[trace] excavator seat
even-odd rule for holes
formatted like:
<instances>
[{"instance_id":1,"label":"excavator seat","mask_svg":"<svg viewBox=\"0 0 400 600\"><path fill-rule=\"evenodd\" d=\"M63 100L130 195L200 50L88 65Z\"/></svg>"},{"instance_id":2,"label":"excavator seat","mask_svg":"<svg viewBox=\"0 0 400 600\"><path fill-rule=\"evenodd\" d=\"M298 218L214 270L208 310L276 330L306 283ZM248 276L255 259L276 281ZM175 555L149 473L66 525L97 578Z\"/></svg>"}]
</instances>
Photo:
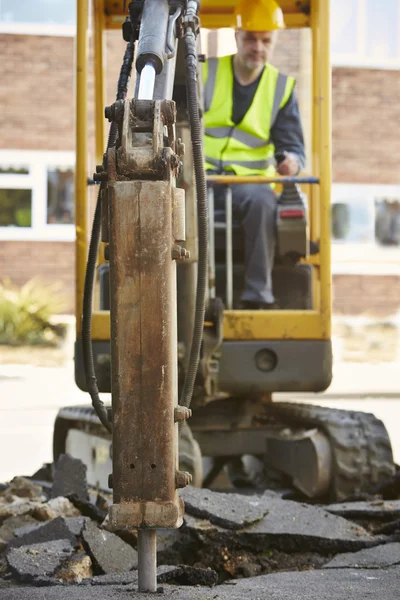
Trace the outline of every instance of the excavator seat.
<instances>
[{"instance_id":1,"label":"excavator seat","mask_svg":"<svg viewBox=\"0 0 400 600\"><path fill-rule=\"evenodd\" d=\"M222 299L227 308L229 304L227 296L231 295L233 309L239 308L241 295L244 283L244 233L240 221L226 204L227 200L226 195L228 188L224 188L225 194L220 189L213 209L213 202L209 195L209 212L213 210L214 219L210 219L211 236L214 235L214 239L210 246L211 254L214 246L214 257L210 255L210 261L215 260L216 290L216 295ZM274 295L279 308L283 310L303 310L312 309L313 290L312 285L312 266L300 263L300 258L305 255L295 251L282 256L279 252L279 235L277 235L277 246L274 266L272 274ZM232 288L231 293L227 292L227 274L229 269L232 269ZM228 225L227 212L231 214L231 242L226 234ZM317 247L307 240L309 253L317 252ZM277 231L279 227L279 207L277 213ZM303 222L299 227L305 229L307 225ZM289 231L289 239L293 234Z\"/></svg>"}]
</instances>

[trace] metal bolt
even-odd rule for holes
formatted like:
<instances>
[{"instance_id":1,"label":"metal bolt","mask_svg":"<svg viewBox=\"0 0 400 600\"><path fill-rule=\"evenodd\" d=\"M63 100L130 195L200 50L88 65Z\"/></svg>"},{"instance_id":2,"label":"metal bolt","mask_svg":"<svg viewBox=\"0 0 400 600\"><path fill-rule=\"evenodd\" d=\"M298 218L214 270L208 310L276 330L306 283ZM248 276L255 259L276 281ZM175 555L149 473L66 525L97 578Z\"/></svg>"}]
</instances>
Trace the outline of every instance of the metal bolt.
<instances>
[{"instance_id":1,"label":"metal bolt","mask_svg":"<svg viewBox=\"0 0 400 600\"><path fill-rule=\"evenodd\" d=\"M93 178L95 182L105 182L108 180L108 176L107 172L104 171L100 172L94 173Z\"/></svg>"},{"instance_id":2,"label":"metal bolt","mask_svg":"<svg viewBox=\"0 0 400 600\"><path fill-rule=\"evenodd\" d=\"M101 165L96 165L96 173L102 173L104 171L104 167L101 163Z\"/></svg>"},{"instance_id":3,"label":"metal bolt","mask_svg":"<svg viewBox=\"0 0 400 600\"><path fill-rule=\"evenodd\" d=\"M108 479L108 486L111 490L113 487L113 475L111 474L109 474Z\"/></svg>"},{"instance_id":4,"label":"metal bolt","mask_svg":"<svg viewBox=\"0 0 400 600\"><path fill-rule=\"evenodd\" d=\"M113 105L105 107L105 118L108 119L109 122L113 121L115 118L115 104L113 104Z\"/></svg>"},{"instance_id":5,"label":"metal bolt","mask_svg":"<svg viewBox=\"0 0 400 600\"><path fill-rule=\"evenodd\" d=\"M190 258L190 252L184 248L179 245L175 244L172 249L171 255L173 260L180 260L178 261L185 260L189 258Z\"/></svg>"},{"instance_id":6,"label":"metal bolt","mask_svg":"<svg viewBox=\"0 0 400 600\"><path fill-rule=\"evenodd\" d=\"M176 422L180 422L185 421L191 417L192 415L192 411L186 407L182 406L176 406L174 412L174 421Z\"/></svg>"},{"instance_id":7,"label":"metal bolt","mask_svg":"<svg viewBox=\"0 0 400 600\"><path fill-rule=\"evenodd\" d=\"M171 255L173 260L179 260L181 257L181 250L182 250L181 246L177 245L174 245L172 249Z\"/></svg>"},{"instance_id":8,"label":"metal bolt","mask_svg":"<svg viewBox=\"0 0 400 600\"><path fill-rule=\"evenodd\" d=\"M177 489L181 489L187 486L191 483L192 479L192 475L188 472L184 471L177 471L175 477L175 484Z\"/></svg>"}]
</instances>

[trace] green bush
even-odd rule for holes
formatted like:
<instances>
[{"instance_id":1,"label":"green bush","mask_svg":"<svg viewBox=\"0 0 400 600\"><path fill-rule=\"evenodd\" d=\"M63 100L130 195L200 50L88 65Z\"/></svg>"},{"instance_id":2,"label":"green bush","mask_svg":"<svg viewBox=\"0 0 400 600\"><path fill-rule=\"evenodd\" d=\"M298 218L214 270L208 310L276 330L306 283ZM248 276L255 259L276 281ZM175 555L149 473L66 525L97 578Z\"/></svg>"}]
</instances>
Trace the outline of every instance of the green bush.
<instances>
[{"instance_id":1,"label":"green bush","mask_svg":"<svg viewBox=\"0 0 400 600\"><path fill-rule=\"evenodd\" d=\"M65 305L60 284L44 285L35 277L20 288L16 287L8 279L0 283L0 344L19 345L56 345L65 334L65 327L61 325L54 325L51 321L51 317L65 309Z\"/></svg>"}]
</instances>

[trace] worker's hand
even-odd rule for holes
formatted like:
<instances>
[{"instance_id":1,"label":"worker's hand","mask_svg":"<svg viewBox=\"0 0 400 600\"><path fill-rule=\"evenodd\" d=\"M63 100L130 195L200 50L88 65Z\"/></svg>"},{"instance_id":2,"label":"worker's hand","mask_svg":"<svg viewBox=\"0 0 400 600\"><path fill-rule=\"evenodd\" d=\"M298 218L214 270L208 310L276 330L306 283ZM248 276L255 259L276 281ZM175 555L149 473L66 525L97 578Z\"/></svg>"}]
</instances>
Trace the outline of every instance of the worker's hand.
<instances>
[{"instance_id":1,"label":"worker's hand","mask_svg":"<svg viewBox=\"0 0 400 600\"><path fill-rule=\"evenodd\" d=\"M290 153L286 153L285 159L277 166L277 170L280 175L285 176L294 176L298 174L299 170L299 163L297 158L295 154Z\"/></svg>"}]
</instances>

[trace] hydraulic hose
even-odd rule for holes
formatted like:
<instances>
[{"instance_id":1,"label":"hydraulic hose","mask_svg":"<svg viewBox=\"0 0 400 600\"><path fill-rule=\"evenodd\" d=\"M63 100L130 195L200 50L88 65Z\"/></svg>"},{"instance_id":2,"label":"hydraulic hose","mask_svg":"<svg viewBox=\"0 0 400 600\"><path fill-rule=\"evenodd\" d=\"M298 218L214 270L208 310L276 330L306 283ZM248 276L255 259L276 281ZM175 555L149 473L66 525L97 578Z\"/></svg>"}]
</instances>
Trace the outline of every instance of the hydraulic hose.
<instances>
[{"instance_id":1,"label":"hydraulic hose","mask_svg":"<svg viewBox=\"0 0 400 600\"><path fill-rule=\"evenodd\" d=\"M83 358L87 389L91 397L93 407L101 422L106 429L111 433L111 424L108 418L107 410L100 398L95 371L92 342L92 328L93 294L96 266L101 234L101 193L107 184L102 182L98 193L91 234L85 278L82 313L82 340ZM134 44L132 40L127 45L122 64L118 81L116 100L123 100L126 96L131 75L134 53ZM115 146L118 131L116 122L113 121L110 128L107 144L107 150Z\"/></svg>"},{"instance_id":2,"label":"hydraulic hose","mask_svg":"<svg viewBox=\"0 0 400 600\"><path fill-rule=\"evenodd\" d=\"M198 367L204 327L204 320L208 267L208 228L207 205L207 191L204 167L203 136L197 91L197 60L196 37L190 25L185 32L185 41L187 68L186 84L190 131L191 135L197 199L198 233L198 260L197 283L193 334L187 370L180 400L180 404L189 408L192 398Z\"/></svg>"}]
</instances>

